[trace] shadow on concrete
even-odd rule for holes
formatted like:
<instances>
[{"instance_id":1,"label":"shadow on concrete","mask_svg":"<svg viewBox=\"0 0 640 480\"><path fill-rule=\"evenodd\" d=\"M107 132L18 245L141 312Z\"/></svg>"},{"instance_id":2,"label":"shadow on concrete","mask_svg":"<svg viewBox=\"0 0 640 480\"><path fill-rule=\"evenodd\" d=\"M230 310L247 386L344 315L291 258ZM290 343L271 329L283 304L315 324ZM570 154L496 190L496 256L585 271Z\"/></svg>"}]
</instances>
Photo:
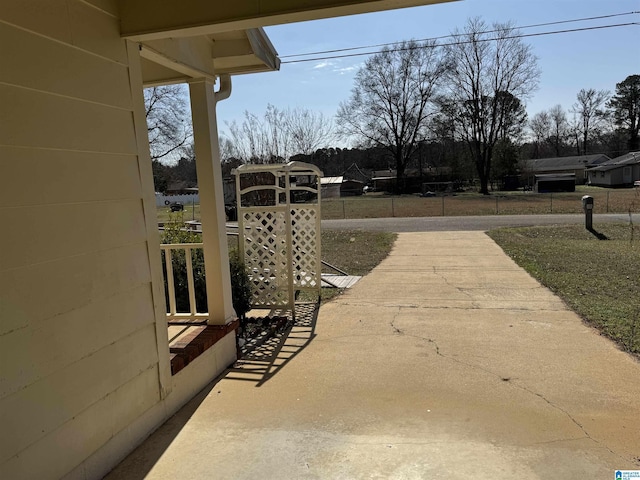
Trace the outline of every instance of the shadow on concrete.
<instances>
[{"instance_id":1,"label":"shadow on concrete","mask_svg":"<svg viewBox=\"0 0 640 480\"><path fill-rule=\"evenodd\" d=\"M188 422L219 381L224 377L224 373L210 383L181 408L145 440L109 473L102 480L144 480L159 460Z\"/></svg>"},{"instance_id":2,"label":"shadow on concrete","mask_svg":"<svg viewBox=\"0 0 640 480\"><path fill-rule=\"evenodd\" d=\"M228 371L225 378L231 380L247 381L256 383L256 387L260 387L275 375L307 346L316 336L315 331L320 303L303 303L296 305L296 317L287 328L271 337L263 343L247 352ZM283 313L274 310L273 314L278 315Z\"/></svg>"},{"instance_id":3,"label":"shadow on concrete","mask_svg":"<svg viewBox=\"0 0 640 480\"><path fill-rule=\"evenodd\" d=\"M162 425L136 449L106 476L105 480L144 480L209 394L216 389L216 384L223 379L247 381L255 382L258 388L274 376L315 338L315 331L319 308L319 303L296 304L296 318L284 330L250 351L202 390ZM284 315L285 312L274 311L273 314Z\"/></svg>"},{"instance_id":4,"label":"shadow on concrete","mask_svg":"<svg viewBox=\"0 0 640 480\"><path fill-rule=\"evenodd\" d=\"M588 231L592 234L599 240L608 240L609 238L604 234L597 231L593 228L587 228Z\"/></svg>"}]
</instances>

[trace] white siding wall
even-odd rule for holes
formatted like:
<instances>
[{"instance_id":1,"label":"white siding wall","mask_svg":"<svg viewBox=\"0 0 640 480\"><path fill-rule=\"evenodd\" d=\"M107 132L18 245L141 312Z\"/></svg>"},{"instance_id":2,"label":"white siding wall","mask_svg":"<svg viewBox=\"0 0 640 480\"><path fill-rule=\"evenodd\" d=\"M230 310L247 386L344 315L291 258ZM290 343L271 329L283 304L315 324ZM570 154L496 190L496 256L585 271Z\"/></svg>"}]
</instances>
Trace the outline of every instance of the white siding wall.
<instances>
[{"instance_id":1,"label":"white siding wall","mask_svg":"<svg viewBox=\"0 0 640 480\"><path fill-rule=\"evenodd\" d=\"M150 260L147 241L155 226L146 226L143 199L149 181L139 163L139 152L145 149L136 134L126 43L120 39L115 0L1 0L0 9L0 304L0 479L58 478L68 473L161 400L159 356L155 304L151 280L155 268ZM153 202L152 186L148 198Z\"/></svg>"}]
</instances>

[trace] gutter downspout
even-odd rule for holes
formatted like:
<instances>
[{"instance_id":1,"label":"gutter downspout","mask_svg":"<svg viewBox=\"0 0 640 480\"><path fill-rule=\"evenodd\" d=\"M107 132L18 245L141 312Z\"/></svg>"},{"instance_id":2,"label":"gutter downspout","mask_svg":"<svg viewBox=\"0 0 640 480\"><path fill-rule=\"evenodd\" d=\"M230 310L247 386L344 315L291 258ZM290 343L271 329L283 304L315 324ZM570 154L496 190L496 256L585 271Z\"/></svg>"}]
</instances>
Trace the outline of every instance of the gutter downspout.
<instances>
[{"instance_id":1,"label":"gutter downspout","mask_svg":"<svg viewBox=\"0 0 640 480\"><path fill-rule=\"evenodd\" d=\"M219 78L220 78L220 87L218 91L214 93L214 98L216 103L224 100L230 97L232 91L232 87L231 76L228 74L221 74Z\"/></svg>"}]
</instances>

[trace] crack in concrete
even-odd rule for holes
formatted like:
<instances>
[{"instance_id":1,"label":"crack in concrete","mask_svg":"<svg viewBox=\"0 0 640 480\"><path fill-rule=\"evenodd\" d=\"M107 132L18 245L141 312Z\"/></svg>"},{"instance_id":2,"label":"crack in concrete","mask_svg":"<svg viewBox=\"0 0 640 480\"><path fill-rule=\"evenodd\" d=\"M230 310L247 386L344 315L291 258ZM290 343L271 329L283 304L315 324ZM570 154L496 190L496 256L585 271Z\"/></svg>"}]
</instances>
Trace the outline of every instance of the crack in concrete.
<instances>
[{"instance_id":1,"label":"crack in concrete","mask_svg":"<svg viewBox=\"0 0 640 480\"><path fill-rule=\"evenodd\" d=\"M397 313L395 314L390 322L390 326L391 326L395 334L403 335L404 333L403 331L398 328L395 324L395 322L397 319L401 311L401 308L399 308Z\"/></svg>"},{"instance_id":2,"label":"crack in concrete","mask_svg":"<svg viewBox=\"0 0 640 480\"><path fill-rule=\"evenodd\" d=\"M368 442L346 441L342 443L352 445L375 446L384 446L388 448L392 448L395 446L403 446L407 445L411 446L434 445L445 445L451 443L451 441L443 440L435 440L431 441L426 441L404 442Z\"/></svg>"},{"instance_id":3,"label":"crack in concrete","mask_svg":"<svg viewBox=\"0 0 640 480\"><path fill-rule=\"evenodd\" d=\"M488 369L459 359L442 353L438 344L434 339L417 335L408 334L397 326L396 322L403 309L410 308L414 309L418 308L435 309L452 309L460 307L422 307L415 305L399 305L384 305L385 308L397 308L398 310L390 321L389 324L393 331L393 335L404 335L425 341L433 345L436 355L464 366L481 371L500 380L539 398L552 408L561 412L581 431L585 438L623 460L628 461L629 459L618 453L612 450L606 445L593 438L587 430L571 413L561 406L548 399L542 394L534 391L525 385L516 382L510 377L506 377L498 374ZM481 309L479 303L474 299L470 293L464 289L449 282L445 275L433 266L433 273L439 277L448 286L456 290L469 299L472 309ZM353 303L345 302L346 305L355 306L366 304L374 304L374 302L361 302ZM549 443L574 440L579 440L579 438L571 439L561 439L543 443ZM638 458L631 458L633 462L640 465L640 457ZM517 310L529 311L531 309L519 308ZM507 308L511 311L515 308Z\"/></svg>"},{"instance_id":4,"label":"crack in concrete","mask_svg":"<svg viewBox=\"0 0 640 480\"><path fill-rule=\"evenodd\" d=\"M516 387L533 395L539 398L545 402L551 407L563 413L573 423L580 429L586 438L623 460L628 460L628 459L614 451L591 436L584 426L573 417L567 410L548 399L542 394L534 391L524 385L513 382L511 378L499 375L490 370L458 359L444 354L440 350L440 348L436 341L430 338L413 335L407 335L425 341L435 346L435 354L443 358L474 369L482 371Z\"/></svg>"},{"instance_id":5,"label":"crack in concrete","mask_svg":"<svg viewBox=\"0 0 640 480\"><path fill-rule=\"evenodd\" d=\"M551 444L568 442L575 441L579 441L587 439L588 440L593 440L583 436L582 437L564 438L557 439L539 442L535 442L528 445L528 446L541 445L547 445Z\"/></svg>"},{"instance_id":6,"label":"crack in concrete","mask_svg":"<svg viewBox=\"0 0 640 480\"><path fill-rule=\"evenodd\" d=\"M435 339L407 333L398 327L395 323L401 312L401 308L389 323L393 331L391 334L375 334L347 335L325 340L336 340L349 337L378 336L396 336L401 335L421 340L433 346L436 355L446 360L455 362L466 367L481 371L515 387L537 397L553 408L561 412L581 431L584 436L577 438L559 439L546 442L538 442L539 444L586 439L607 450L608 452L624 461L630 461L626 457L614 451L607 446L591 436L584 426L564 408L548 399L542 394L534 391L524 385L518 383L511 377L506 377L486 368L459 359L443 353ZM640 465L640 457L632 457L631 461L637 465Z\"/></svg>"},{"instance_id":7,"label":"crack in concrete","mask_svg":"<svg viewBox=\"0 0 640 480\"><path fill-rule=\"evenodd\" d=\"M481 308L478 302L471 295L471 294L461 287L458 286L451 283L450 282L443 272L438 271L434 265L433 268L433 273L444 281L445 285L453 288L463 295L467 297L471 303L472 309L477 309Z\"/></svg>"},{"instance_id":8,"label":"crack in concrete","mask_svg":"<svg viewBox=\"0 0 640 480\"><path fill-rule=\"evenodd\" d=\"M341 302L341 305L354 307L371 306L375 306L379 308L398 308L413 309L436 310L470 310L470 308L463 306L433 306L409 304L382 304L375 302ZM501 311L503 310L529 312L533 311L538 312L559 312L566 311L566 308L552 309L548 308L542 309L535 308L517 307L512 305L503 307L490 307L486 306L482 307L476 302L472 302L472 309L477 309Z\"/></svg>"}]
</instances>

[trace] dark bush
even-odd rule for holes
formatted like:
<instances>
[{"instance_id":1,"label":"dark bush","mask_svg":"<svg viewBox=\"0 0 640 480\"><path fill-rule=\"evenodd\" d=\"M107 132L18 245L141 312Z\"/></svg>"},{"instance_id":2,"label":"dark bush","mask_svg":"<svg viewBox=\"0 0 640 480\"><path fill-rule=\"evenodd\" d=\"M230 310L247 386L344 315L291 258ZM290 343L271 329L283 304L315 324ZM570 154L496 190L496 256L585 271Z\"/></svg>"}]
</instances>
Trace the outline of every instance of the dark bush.
<instances>
[{"instance_id":1,"label":"dark bush","mask_svg":"<svg viewBox=\"0 0 640 480\"><path fill-rule=\"evenodd\" d=\"M230 255L230 263L232 294L232 300L234 308L238 317L243 317L250 308L251 293L249 279L243 263L240 261L237 250L231 250ZM184 250L177 250L172 253L172 264L176 297L177 312L189 312L190 308L189 302L186 260ZM202 243L202 238L201 234L185 229L182 215L170 216L170 221L165 224L164 230L161 235L161 243L168 244ZM192 262L197 312L202 313L207 312L207 304L206 283L203 252L200 248L192 250ZM162 259L167 312L169 310L169 303L166 264L165 257L163 252Z\"/></svg>"}]
</instances>

